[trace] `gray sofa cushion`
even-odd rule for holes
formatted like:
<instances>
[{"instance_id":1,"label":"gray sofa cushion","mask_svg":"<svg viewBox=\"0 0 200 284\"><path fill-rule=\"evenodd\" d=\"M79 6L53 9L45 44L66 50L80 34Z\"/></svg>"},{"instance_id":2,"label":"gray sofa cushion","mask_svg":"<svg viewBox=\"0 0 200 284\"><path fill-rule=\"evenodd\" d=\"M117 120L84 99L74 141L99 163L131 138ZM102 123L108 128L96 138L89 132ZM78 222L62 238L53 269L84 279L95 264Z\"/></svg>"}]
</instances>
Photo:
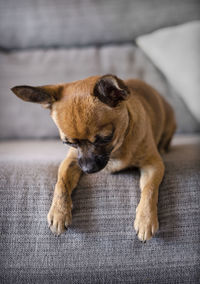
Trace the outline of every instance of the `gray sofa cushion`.
<instances>
[{"instance_id":1,"label":"gray sofa cushion","mask_svg":"<svg viewBox=\"0 0 200 284\"><path fill-rule=\"evenodd\" d=\"M136 283L199 283L200 247L199 243L200 235L200 210L199 206L200 200L199 186L200 182L200 137L176 137L171 152L164 156L166 167L166 173L160 189L158 212L159 212L160 229L154 238L145 244L139 242L133 229L135 210L140 197L139 182L139 174L137 170L126 171L118 174L110 175L104 171L91 175L83 175L77 188L73 194L73 224L64 235L57 237L53 236L47 226L46 218L50 205L56 180L58 164L66 153L67 149L60 141L16 141L0 143L0 213L0 229L1 233L0 250L0 283Z\"/></svg>"},{"instance_id":2,"label":"gray sofa cushion","mask_svg":"<svg viewBox=\"0 0 200 284\"><path fill-rule=\"evenodd\" d=\"M67 46L97 44L116 42L132 41L135 37L155 30L162 27L178 24L192 20L199 19L200 2L196 0L172 0L167 0L163 1L157 0L142 0L122 0L100 0L86 0L82 1L76 0L42 0L32 1L20 0L16 1L10 0L0 0L0 47L5 48L47 47L58 46Z\"/></svg>"},{"instance_id":3,"label":"gray sofa cushion","mask_svg":"<svg viewBox=\"0 0 200 284\"><path fill-rule=\"evenodd\" d=\"M71 49L57 49L26 51L6 53L0 51L0 138L46 138L58 136L58 132L50 118L49 111L45 110L38 105L25 103L17 98L9 89L15 85L38 85L72 81L99 74L113 73L125 79L132 77L141 78L157 88L172 105L176 112L179 132L194 132L200 130L200 126L193 117L184 103L169 85L166 80L139 48L130 44L124 45L110 46L99 48L89 48L81 49L77 48Z\"/></svg>"}]
</instances>

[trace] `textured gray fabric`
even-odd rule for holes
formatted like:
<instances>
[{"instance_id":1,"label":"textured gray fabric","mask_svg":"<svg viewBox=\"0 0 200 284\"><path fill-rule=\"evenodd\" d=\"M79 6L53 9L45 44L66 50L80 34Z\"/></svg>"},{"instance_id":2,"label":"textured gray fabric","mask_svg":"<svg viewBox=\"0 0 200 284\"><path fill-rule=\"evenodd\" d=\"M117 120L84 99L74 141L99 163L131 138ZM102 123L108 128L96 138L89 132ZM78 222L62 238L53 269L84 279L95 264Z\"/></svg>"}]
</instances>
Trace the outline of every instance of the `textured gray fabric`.
<instances>
[{"instance_id":1,"label":"textured gray fabric","mask_svg":"<svg viewBox=\"0 0 200 284\"><path fill-rule=\"evenodd\" d=\"M46 216L49 209L56 180L58 163L68 150L58 141L16 141L0 143L0 229L1 233L0 248L0 283L7 283L140 283L199 283L200 247L199 241L200 237L200 193L199 189L200 179L200 137L176 137L171 152L164 157L166 166L165 177L160 188L159 203L158 207L160 226L159 231L153 239L145 244L139 242L133 229L135 210L140 197L139 186L139 174L137 170L126 171L118 174L111 175L104 171L91 175L83 175L77 188L73 194L73 224L64 235L57 237L53 236L47 226Z\"/></svg>"},{"instance_id":2,"label":"textured gray fabric","mask_svg":"<svg viewBox=\"0 0 200 284\"><path fill-rule=\"evenodd\" d=\"M47 47L58 46L67 46L82 45L129 41L133 40L136 36L141 35L162 27L178 24L192 20L199 19L200 4L198 0L167 0L163 1L157 0L133 0L100 0L86 0L82 1L78 0L36 0L20 0L16 1L12 0L0 0L0 47L7 48Z\"/></svg>"},{"instance_id":3,"label":"textured gray fabric","mask_svg":"<svg viewBox=\"0 0 200 284\"><path fill-rule=\"evenodd\" d=\"M28 104L18 99L9 89L15 85L38 85L72 81L81 79L92 75L112 73L117 75L122 78L126 79L132 77L140 78L157 88L172 105L175 109L178 125L178 132L191 132L200 131L200 126L192 116L184 103L169 85L166 80L162 75L153 65L140 49L132 44L123 45L109 46L100 48L72 49L51 49L46 51L42 50L26 51L6 53L0 51L0 138L55 137L58 136L58 132L49 116L49 111L42 108L35 104Z\"/></svg>"}]
</instances>

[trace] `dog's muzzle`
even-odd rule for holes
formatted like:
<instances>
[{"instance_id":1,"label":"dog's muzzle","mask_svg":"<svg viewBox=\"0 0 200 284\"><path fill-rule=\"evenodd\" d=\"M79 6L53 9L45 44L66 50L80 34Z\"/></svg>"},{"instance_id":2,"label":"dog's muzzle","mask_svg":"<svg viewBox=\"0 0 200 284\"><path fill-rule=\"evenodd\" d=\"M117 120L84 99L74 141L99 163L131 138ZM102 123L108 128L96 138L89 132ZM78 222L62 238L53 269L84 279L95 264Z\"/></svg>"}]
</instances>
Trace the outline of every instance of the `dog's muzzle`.
<instances>
[{"instance_id":1,"label":"dog's muzzle","mask_svg":"<svg viewBox=\"0 0 200 284\"><path fill-rule=\"evenodd\" d=\"M98 155L100 156L95 156L90 158L86 157L87 158L81 157L78 160L78 161L80 168L84 171L82 172L88 173L88 174L97 172L101 170L107 165L109 158L108 156L102 155Z\"/></svg>"}]
</instances>

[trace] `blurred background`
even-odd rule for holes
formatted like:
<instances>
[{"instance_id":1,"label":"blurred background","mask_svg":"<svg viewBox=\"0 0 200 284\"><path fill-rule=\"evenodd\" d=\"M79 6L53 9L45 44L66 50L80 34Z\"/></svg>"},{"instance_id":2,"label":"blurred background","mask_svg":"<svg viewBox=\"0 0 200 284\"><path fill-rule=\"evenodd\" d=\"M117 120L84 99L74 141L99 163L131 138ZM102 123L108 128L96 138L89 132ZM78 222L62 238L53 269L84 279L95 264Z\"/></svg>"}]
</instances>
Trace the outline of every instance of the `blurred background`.
<instances>
[{"instance_id":1,"label":"blurred background","mask_svg":"<svg viewBox=\"0 0 200 284\"><path fill-rule=\"evenodd\" d=\"M11 93L10 88L16 85L43 85L78 80L92 75L112 73L124 79L133 77L142 79L154 86L174 107L178 124L177 133L195 133L200 131L199 70L200 30L199 24L200 14L200 0L109 0L16 0L0 0L0 139L49 138L58 137L58 132L50 118L48 110L43 110L40 106L26 103L20 100Z\"/></svg>"}]
</instances>

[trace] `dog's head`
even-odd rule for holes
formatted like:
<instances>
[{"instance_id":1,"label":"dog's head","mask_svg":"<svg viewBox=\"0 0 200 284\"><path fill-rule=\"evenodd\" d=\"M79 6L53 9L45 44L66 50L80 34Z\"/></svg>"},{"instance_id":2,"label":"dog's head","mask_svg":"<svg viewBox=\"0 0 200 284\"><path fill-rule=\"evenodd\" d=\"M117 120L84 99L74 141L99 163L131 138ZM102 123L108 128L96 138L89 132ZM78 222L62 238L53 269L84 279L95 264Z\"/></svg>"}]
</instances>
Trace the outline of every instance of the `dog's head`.
<instances>
[{"instance_id":1,"label":"dog's head","mask_svg":"<svg viewBox=\"0 0 200 284\"><path fill-rule=\"evenodd\" d=\"M115 151L121 146L128 126L128 113L124 102L128 96L129 90L123 81L112 75L106 75L101 77L97 76L87 78L87 79L65 84L41 86L42 87L22 86L17 86L11 89L18 97L26 101L39 103L51 110L51 116L58 128L63 142L77 149L78 155L78 162L82 170L87 173L91 173L99 171L105 167L109 159L111 152Z\"/></svg>"}]
</instances>

